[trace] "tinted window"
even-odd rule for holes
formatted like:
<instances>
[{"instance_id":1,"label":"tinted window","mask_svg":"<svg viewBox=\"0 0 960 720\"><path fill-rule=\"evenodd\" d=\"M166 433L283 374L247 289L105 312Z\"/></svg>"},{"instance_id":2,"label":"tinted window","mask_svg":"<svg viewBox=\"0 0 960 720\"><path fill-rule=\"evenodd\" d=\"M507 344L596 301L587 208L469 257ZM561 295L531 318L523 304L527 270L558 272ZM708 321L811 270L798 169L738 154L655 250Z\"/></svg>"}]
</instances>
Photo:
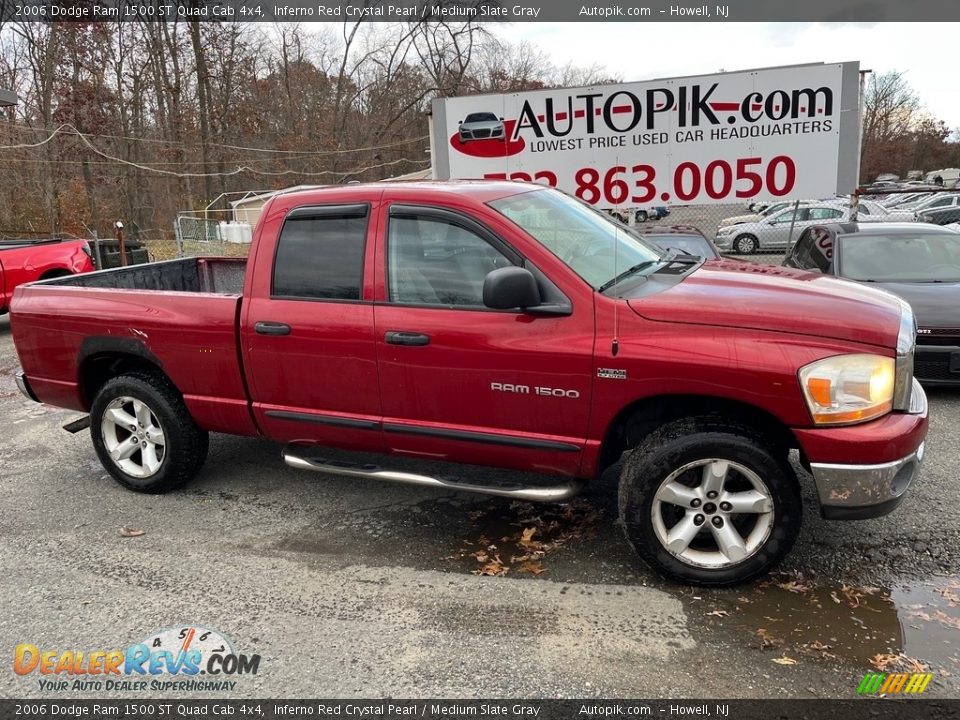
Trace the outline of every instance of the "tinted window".
<instances>
[{"instance_id":1,"label":"tinted window","mask_svg":"<svg viewBox=\"0 0 960 720\"><path fill-rule=\"evenodd\" d=\"M841 210L833 208L810 208L807 219L814 220L834 219L839 218L844 214Z\"/></svg>"},{"instance_id":2,"label":"tinted window","mask_svg":"<svg viewBox=\"0 0 960 720\"><path fill-rule=\"evenodd\" d=\"M388 238L388 280L390 301L401 303L483 307L482 290L487 273L512 264L504 255L472 231L442 219L430 217L396 217L390 219Z\"/></svg>"},{"instance_id":3,"label":"tinted window","mask_svg":"<svg viewBox=\"0 0 960 720\"><path fill-rule=\"evenodd\" d=\"M785 211L771 219L777 224L793 222L795 217L797 222L802 220L805 213L805 209L798 209Z\"/></svg>"},{"instance_id":4,"label":"tinted window","mask_svg":"<svg viewBox=\"0 0 960 720\"><path fill-rule=\"evenodd\" d=\"M292 218L285 221L279 238L274 269L273 296L319 299L359 300L362 274L364 246L368 217L346 217L324 216L317 217Z\"/></svg>"},{"instance_id":5,"label":"tinted window","mask_svg":"<svg viewBox=\"0 0 960 720\"><path fill-rule=\"evenodd\" d=\"M840 246L840 269L843 276L856 280L922 282L960 282L960 235L946 230L941 233L900 233L893 235L863 234L859 233L845 236Z\"/></svg>"},{"instance_id":6,"label":"tinted window","mask_svg":"<svg viewBox=\"0 0 960 720\"><path fill-rule=\"evenodd\" d=\"M492 113L486 112L481 112L479 113L474 113L467 115L464 122L474 122L497 121L498 117Z\"/></svg>"}]
</instances>

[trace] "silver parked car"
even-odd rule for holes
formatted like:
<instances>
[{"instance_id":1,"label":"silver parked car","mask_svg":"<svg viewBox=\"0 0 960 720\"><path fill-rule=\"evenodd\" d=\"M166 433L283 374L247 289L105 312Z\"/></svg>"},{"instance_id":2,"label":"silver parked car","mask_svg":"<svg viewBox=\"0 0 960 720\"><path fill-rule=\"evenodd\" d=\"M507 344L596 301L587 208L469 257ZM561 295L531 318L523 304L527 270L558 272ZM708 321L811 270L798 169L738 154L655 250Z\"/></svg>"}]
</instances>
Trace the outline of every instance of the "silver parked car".
<instances>
[{"instance_id":1,"label":"silver parked car","mask_svg":"<svg viewBox=\"0 0 960 720\"><path fill-rule=\"evenodd\" d=\"M468 114L459 124L459 139L462 144L471 140L488 139L504 139L504 120L491 112L477 112Z\"/></svg>"},{"instance_id":2,"label":"silver parked car","mask_svg":"<svg viewBox=\"0 0 960 720\"><path fill-rule=\"evenodd\" d=\"M750 254L760 250L788 248L795 241L806 227L818 223L822 224L829 221L842 222L850 219L850 208L836 205L822 204L785 208L759 221L722 227L718 229L715 244L723 251L731 251L737 254Z\"/></svg>"}]
</instances>

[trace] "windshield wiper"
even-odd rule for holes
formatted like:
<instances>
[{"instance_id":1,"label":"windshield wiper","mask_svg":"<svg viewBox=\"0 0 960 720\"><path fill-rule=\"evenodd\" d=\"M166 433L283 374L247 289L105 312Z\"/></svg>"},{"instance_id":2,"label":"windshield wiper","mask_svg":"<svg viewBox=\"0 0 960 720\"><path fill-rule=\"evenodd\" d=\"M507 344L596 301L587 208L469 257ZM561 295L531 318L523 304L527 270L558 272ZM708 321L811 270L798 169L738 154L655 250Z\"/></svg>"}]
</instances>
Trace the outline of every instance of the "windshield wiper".
<instances>
[{"instance_id":1,"label":"windshield wiper","mask_svg":"<svg viewBox=\"0 0 960 720\"><path fill-rule=\"evenodd\" d=\"M598 288L598 292L603 292L609 289L628 277L649 267L665 261L662 259L645 261L632 266L609 281L605 283Z\"/></svg>"}]
</instances>

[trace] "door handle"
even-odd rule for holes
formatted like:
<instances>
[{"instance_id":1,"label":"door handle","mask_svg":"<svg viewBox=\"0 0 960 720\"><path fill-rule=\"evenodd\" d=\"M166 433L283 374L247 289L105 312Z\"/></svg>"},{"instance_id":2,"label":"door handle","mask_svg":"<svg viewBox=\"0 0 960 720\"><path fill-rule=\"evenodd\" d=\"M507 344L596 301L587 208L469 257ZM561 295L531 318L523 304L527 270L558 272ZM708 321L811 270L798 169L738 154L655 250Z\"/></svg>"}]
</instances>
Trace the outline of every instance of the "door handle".
<instances>
[{"instance_id":1,"label":"door handle","mask_svg":"<svg viewBox=\"0 0 960 720\"><path fill-rule=\"evenodd\" d=\"M411 346L424 346L429 344L430 340L428 335L419 333L402 331L388 331L385 335L385 341L389 344Z\"/></svg>"},{"instance_id":2,"label":"door handle","mask_svg":"<svg viewBox=\"0 0 960 720\"><path fill-rule=\"evenodd\" d=\"M274 335L278 336L290 334L291 330L289 325L282 323L270 321L260 321L255 324L254 329L257 334L266 335Z\"/></svg>"}]
</instances>

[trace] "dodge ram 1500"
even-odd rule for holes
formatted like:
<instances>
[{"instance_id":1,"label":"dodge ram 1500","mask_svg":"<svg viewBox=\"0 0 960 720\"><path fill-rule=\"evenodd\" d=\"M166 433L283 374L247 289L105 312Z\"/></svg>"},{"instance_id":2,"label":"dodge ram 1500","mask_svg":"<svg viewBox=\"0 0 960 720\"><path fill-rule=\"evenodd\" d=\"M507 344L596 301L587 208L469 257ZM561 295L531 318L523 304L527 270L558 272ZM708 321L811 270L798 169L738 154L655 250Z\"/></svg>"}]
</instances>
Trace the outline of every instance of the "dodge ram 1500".
<instances>
[{"instance_id":1,"label":"dodge ram 1500","mask_svg":"<svg viewBox=\"0 0 960 720\"><path fill-rule=\"evenodd\" d=\"M22 367L17 383L30 399L89 413L93 446L105 468L121 484L137 492L167 492L191 480L205 460L209 431L265 437L284 443L283 457L290 466L327 473L453 488L529 500L564 501L609 468L619 468L619 513L629 541L644 560L662 574L683 582L716 586L741 582L765 572L785 556L799 533L802 507L800 481L787 456L795 448L812 478L824 517L863 518L889 513L901 500L921 466L927 423L927 398L911 375L916 331L911 307L891 294L815 273L668 253L566 194L534 184L466 182L339 186L276 195L264 208L248 259L191 258L37 282L17 289L12 308L14 338ZM503 467L544 476L510 484L458 480L455 463ZM393 455L451 462L449 473L416 474L391 465ZM363 453L356 461L332 460L323 447Z\"/></svg>"}]
</instances>

